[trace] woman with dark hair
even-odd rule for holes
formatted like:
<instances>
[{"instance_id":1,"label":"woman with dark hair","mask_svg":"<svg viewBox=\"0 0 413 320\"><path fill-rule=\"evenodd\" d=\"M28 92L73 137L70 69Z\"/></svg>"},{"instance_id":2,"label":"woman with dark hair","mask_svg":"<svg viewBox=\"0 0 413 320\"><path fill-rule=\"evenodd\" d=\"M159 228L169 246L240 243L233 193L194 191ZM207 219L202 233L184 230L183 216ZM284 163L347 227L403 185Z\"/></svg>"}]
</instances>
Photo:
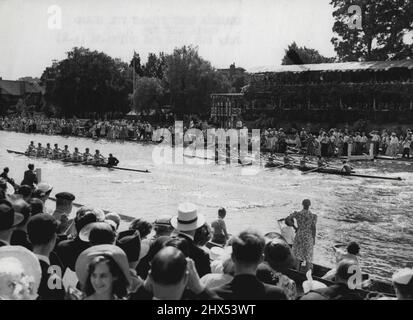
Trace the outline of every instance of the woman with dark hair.
<instances>
[{"instance_id":1,"label":"woman with dark hair","mask_svg":"<svg viewBox=\"0 0 413 320\"><path fill-rule=\"evenodd\" d=\"M89 248L81 253L76 262L76 273L86 300L114 300L123 299L127 295L129 286L131 285L131 279L128 261L125 252L117 246L111 245L98 245Z\"/></svg>"}]
</instances>

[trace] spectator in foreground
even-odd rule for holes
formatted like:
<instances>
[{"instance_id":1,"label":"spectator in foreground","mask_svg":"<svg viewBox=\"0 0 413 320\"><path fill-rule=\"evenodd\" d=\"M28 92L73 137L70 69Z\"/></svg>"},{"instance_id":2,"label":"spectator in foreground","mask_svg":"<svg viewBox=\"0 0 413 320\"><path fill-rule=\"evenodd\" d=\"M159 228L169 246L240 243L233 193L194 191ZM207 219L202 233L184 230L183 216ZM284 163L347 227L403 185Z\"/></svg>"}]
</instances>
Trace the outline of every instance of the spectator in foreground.
<instances>
[{"instance_id":1,"label":"spectator in foreground","mask_svg":"<svg viewBox=\"0 0 413 320\"><path fill-rule=\"evenodd\" d=\"M123 250L116 246L112 245L97 245L89 248L81 253L76 262L76 273L86 300L116 300L123 299L126 295L131 282L127 257Z\"/></svg>"},{"instance_id":2,"label":"spectator in foreground","mask_svg":"<svg viewBox=\"0 0 413 320\"><path fill-rule=\"evenodd\" d=\"M42 272L42 276L40 286L38 292L40 300L63 300L65 297L65 291L62 280L60 276L60 269L50 273L49 269L52 265L50 261L51 254L55 246L57 235L58 223L56 219L50 215L46 214L38 214L30 219L27 228L30 241L33 247L33 252L39 260Z\"/></svg>"},{"instance_id":3,"label":"spectator in foreground","mask_svg":"<svg viewBox=\"0 0 413 320\"><path fill-rule=\"evenodd\" d=\"M352 260L342 260L339 264L337 268L335 279L335 283L329 287L313 290L309 292L302 296L300 300L362 300L362 298L357 292L357 291L349 288L349 280L351 276L355 275L356 269L353 273L352 270L354 268L358 268L357 264Z\"/></svg>"},{"instance_id":4,"label":"spectator in foreground","mask_svg":"<svg viewBox=\"0 0 413 320\"><path fill-rule=\"evenodd\" d=\"M219 298L202 285L196 271L194 263L192 259L188 258L178 249L172 246L168 246L159 251L154 257L151 262L151 266L146 285L139 288L137 292L130 297L131 300L153 299L160 300L180 300L191 294L186 293L186 287L193 294L190 298L206 300Z\"/></svg>"},{"instance_id":5,"label":"spectator in foreground","mask_svg":"<svg viewBox=\"0 0 413 320\"><path fill-rule=\"evenodd\" d=\"M34 171L34 164L29 164L28 166L28 170L24 172L24 177L20 185L29 185L33 190L38 183L37 177Z\"/></svg>"},{"instance_id":6,"label":"spectator in foreground","mask_svg":"<svg viewBox=\"0 0 413 320\"><path fill-rule=\"evenodd\" d=\"M28 250L32 250L32 245L28 237L27 230L27 225L29 220L31 216L31 209L28 203L21 199L12 202L13 209L24 216L23 220L20 224L16 226L16 228L13 232L11 238L11 245L19 245L24 247L28 249Z\"/></svg>"},{"instance_id":7,"label":"spectator in foreground","mask_svg":"<svg viewBox=\"0 0 413 320\"><path fill-rule=\"evenodd\" d=\"M8 201L3 199L4 200L0 200L0 247L10 245L11 237L15 227L19 225L24 219L23 215L14 211L12 204Z\"/></svg>"},{"instance_id":8,"label":"spectator in foreground","mask_svg":"<svg viewBox=\"0 0 413 320\"><path fill-rule=\"evenodd\" d=\"M189 248L189 257L194 260L197 271L200 277L211 272L210 261L208 253L196 245L195 240L196 230L204 226L206 221L204 216L198 213L195 205L190 203L181 203L178 208L178 215L173 217L171 220L171 224L177 232L179 237L183 237L188 240Z\"/></svg>"},{"instance_id":9,"label":"spectator in foreground","mask_svg":"<svg viewBox=\"0 0 413 320\"><path fill-rule=\"evenodd\" d=\"M238 236L231 239L232 245L232 259L234 263L235 275L233 280L230 283L212 290L219 296L225 300L233 300L237 299L248 300L286 300L287 298L283 290L275 286L263 283L257 278L256 274L258 266L263 260L265 241L264 237L254 231L243 231Z\"/></svg>"},{"instance_id":10,"label":"spectator in foreground","mask_svg":"<svg viewBox=\"0 0 413 320\"><path fill-rule=\"evenodd\" d=\"M0 248L0 300L33 300L37 298L39 285L41 280L41 271L40 264L36 256L32 252L25 248L20 246L5 246Z\"/></svg>"}]
</instances>

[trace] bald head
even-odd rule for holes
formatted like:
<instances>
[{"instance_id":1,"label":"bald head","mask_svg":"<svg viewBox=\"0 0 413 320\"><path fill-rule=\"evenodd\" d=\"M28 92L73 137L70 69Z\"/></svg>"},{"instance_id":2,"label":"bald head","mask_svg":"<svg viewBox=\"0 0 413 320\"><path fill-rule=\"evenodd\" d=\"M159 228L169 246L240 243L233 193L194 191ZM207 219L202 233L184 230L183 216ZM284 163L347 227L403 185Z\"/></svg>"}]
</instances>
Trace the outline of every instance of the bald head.
<instances>
[{"instance_id":1,"label":"bald head","mask_svg":"<svg viewBox=\"0 0 413 320\"><path fill-rule=\"evenodd\" d=\"M174 247L165 247L156 254L152 260L151 265L151 276L155 283L162 285L173 285L179 283L183 278L185 274L187 267L187 262L185 256L181 251Z\"/></svg>"}]
</instances>

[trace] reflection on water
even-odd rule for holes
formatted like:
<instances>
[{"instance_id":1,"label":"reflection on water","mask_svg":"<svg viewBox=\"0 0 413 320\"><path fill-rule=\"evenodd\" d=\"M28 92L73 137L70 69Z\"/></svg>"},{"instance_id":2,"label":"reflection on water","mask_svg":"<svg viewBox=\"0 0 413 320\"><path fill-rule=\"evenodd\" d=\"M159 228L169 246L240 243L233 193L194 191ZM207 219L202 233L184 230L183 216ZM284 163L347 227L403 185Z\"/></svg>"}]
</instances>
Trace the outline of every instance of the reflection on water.
<instances>
[{"instance_id":1,"label":"reflection on water","mask_svg":"<svg viewBox=\"0 0 413 320\"><path fill-rule=\"evenodd\" d=\"M42 179L54 186L54 193L71 190L76 196L76 202L97 206L127 215L146 218L152 222L156 216L163 214L174 214L179 202L188 201L196 203L201 211L210 221L216 217L217 209L222 206L227 208L227 224L230 233L236 233L248 227L255 227L264 233L278 230L277 220L300 208L302 199L309 198L312 202L312 211L318 215L317 236L314 261L331 266L334 262L332 246L338 242L357 241L361 246L361 259L363 267L377 277L389 277L395 269L413 261L413 214L412 210L413 180L413 164L380 161L359 163L353 165L363 173L374 175L401 176L406 181L392 181L342 177L333 175L311 174L304 175L297 171L282 169L261 169L245 174L247 169L236 165L156 165L152 160L153 145L143 145L132 142L111 142L103 140L97 141L81 138L21 134L9 132L0 132L0 165L10 167L10 176L20 182L28 163L32 162L42 169ZM66 145L72 150L75 146L82 150L88 146L91 150L99 149L104 154L113 153L121 162L119 166L151 170L150 174L111 170L82 166L67 166L58 162L39 159L30 160L24 156L8 154L6 148L23 151L31 140L36 142ZM53 208L53 202L48 205Z\"/></svg>"}]
</instances>

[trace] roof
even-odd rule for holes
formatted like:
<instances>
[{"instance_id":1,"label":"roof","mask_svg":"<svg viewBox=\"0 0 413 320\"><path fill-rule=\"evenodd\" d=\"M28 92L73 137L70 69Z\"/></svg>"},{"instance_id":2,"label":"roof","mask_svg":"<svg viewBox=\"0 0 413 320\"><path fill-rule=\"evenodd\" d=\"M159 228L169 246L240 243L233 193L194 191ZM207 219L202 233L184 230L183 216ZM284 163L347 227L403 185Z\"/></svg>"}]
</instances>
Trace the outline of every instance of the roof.
<instances>
[{"instance_id":1,"label":"roof","mask_svg":"<svg viewBox=\"0 0 413 320\"><path fill-rule=\"evenodd\" d=\"M35 84L25 81L1 80L0 80L0 94L4 94L16 96L21 96L25 93L43 93L42 89L39 85Z\"/></svg>"},{"instance_id":2,"label":"roof","mask_svg":"<svg viewBox=\"0 0 413 320\"><path fill-rule=\"evenodd\" d=\"M379 71L380 70L387 70L393 68L404 68L413 69L413 60L402 60L398 61L377 61L355 62L333 63L308 64L296 65L286 65L275 67L260 67L249 70L249 72L254 73L262 73L269 72L273 73L292 72L320 71L328 72L329 71L344 71L367 70Z\"/></svg>"}]
</instances>

